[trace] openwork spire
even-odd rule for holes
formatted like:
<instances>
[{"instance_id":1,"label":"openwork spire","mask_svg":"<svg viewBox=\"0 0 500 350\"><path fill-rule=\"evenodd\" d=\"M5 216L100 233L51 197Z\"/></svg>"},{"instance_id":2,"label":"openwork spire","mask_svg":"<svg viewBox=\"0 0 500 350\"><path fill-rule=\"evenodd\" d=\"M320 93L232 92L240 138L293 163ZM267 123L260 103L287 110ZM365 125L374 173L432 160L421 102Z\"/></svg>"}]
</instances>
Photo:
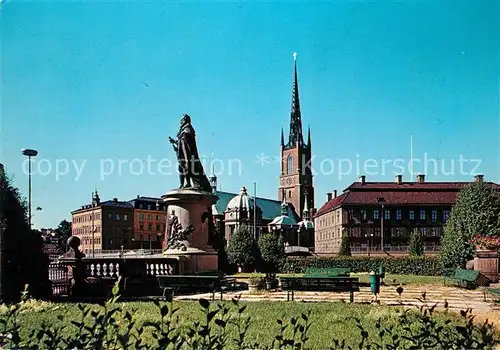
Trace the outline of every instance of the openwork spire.
<instances>
[{"instance_id":1,"label":"openwork spire","mask_svg":"<svg viewBox=\"0 0 500 350\"><path fill-rule=\"evenodd\" d=\"M290 124L289 146L295 146L298 142L301 146L303 143L302 127L301 118L300 105L299 96L298 81L296 59L296 54L294 51L294 77L292 93L291 117Z\"/></svg>"}]
</instances>

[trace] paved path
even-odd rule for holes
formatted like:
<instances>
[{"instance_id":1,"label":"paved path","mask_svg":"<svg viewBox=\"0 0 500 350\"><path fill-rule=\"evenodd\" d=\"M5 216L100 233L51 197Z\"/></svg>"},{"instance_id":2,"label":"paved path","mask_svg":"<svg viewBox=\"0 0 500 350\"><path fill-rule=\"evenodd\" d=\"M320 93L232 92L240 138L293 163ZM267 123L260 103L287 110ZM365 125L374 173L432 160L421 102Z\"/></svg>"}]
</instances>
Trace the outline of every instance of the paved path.
<instances>
[{"instance_id":1,"label":"paved path","mask_svg":"<svg viewBox=\"0 0 500 350\"><path fill-rule=\"evenodd\" d=\"M455 311L464 310L468 308L472 309L475 315L480 316L479 319L483 320L487 318L492 321L500 322L500 304L495 304L492 300L492 296L484 293L482 289L472 290L466 290L461 288L432 285L425 285L421 286L413 285L406 285L400 297L396 291L397 286L382 286L381 291L377 299L382 304L390 305L419 306L423 304L418 299L422 299L422 295L425 291L425 299L428 305L438 304L437 308L444 308L446 301L450 310ZM241 301L287 301L287 292L265 292L252 294L245 290L241 291L225 292L223 295L223 300L230 300L239 296ZM310 302L317 301L340 301L349 302L349 292L295 292L295 301L306 301ZM354 303L368 303L373 302L374 298L370 291L370 287L361 287L359 292L354 293ZM204 298L211 299L212 295L209 293L184 296L178 296L174 298L177 300L184 300ZM215 295L216 299L220 299L220 293Z\"/></svg>"}]
</instances>

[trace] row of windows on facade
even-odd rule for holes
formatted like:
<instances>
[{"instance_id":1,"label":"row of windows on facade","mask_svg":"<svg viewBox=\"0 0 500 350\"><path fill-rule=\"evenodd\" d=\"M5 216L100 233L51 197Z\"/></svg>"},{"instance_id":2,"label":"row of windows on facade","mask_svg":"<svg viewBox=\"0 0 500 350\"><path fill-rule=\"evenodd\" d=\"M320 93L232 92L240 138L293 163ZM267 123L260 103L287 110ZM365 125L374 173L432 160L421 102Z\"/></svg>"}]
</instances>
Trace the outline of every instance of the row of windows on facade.
<instances>
[{"instance_id":1,"label":"row of windows on facade","mask_svg":"<svg viewBox=\"0 0 500 350\"><path fill-rule=\"evenodd\" d=\"M380 237L381 228L368 228L362 232L361 228L349 228L347 231L350 237L369 237L371 236ZM384 232L390 232L392 237L408 237L412 230L404 227L397 227L393 228L384 230ZM420 231L423 236L432 237L437 237L441 236L443 231L442 227L433 227L431 228L419 228ZM338 239L339 233L335 234L332 230L327 232L320 232L316 235L318 240L325 240Z\"/></svg>"},{"instance_id":2,"label":"row of windows on facade","mask_svg":"<svg viewBox=\"0 0 500 350\"><path fill-rule=\"evenodd\" d=\"M91 245L92 243L92 238L88 237L83 237L81 241L83 245ZM94 244L101 244L101 239L100 237L96 237L95 239L94 237Z\"/></svg>"},{"instance_id":3,"label":"row of windows on facade","mask_svg":"<svg viewBox=\"0 0 500 350\"><path fill-rule=\"evenodd\" d=\"M164 225L156 224L156 232L163 232L164 230ZM153 225L150 223L148 223L148 231L151 232L153 231ZM144 231L144 224L142 223L140 224L139 225L139 231Z\"/></svg>"},{"instance_id":4,"label":"row of windows on facade","mask_svg":"<svg viewBox=\"0 0 500 350\"><path fill-rule=\"evenodd\" d=\"M166 216L164 215L156 215L156 221L161 221L159 220L166 221ZM142 221L142 220L146 219L145 218L144 214L138 214L138 219ZM151 221L153 217L154 216L150 215L151 214L147 215L147 220Z\"/></svg>"},{"instance_id":5,"label":"row of windows on facade","mask_svg":"<svg viewBox=\"0 0 500 350\"><path fill-rule=\"evenodd\" d=\"M150 204L148 204L145 206L141 203L140 202L138 206L140 210L141 209L153 210L155 209L158 210L166 211L167 207L164 205L162 205L157 209L158 207L155 205L154 209L152 208L154 207Z\"/></svg>"},{"instance_id":6,"label":"row of windows on facade","mask_svg":"<svg viewBox=\"0 0 500 350\"><path fill-rule=\"evenodd\" d=\"M128 215L124 213L122 217L122 215L118 213L114 214L110 212L109 214L108 212L108 219L112 220L113 218L118 221L122 220L123 218L123 221L128 221ZM92 221L92 214L88 214L90 215L85 215L74 217L73 220L74 223L79 223ZM156 215L156 219L157 221L162 220L166 220L166 216L164 215ZM99 220L101 219L101 215L97 212L94 216L94 220ZM143 221L145 217L144 214L138 214L138 219ZM151 215L147 215L147 220L152 220L153 216Z\"/></svg>"},{"instance_id":7,"label":"row of windows on facade","mask_svg":"<svg viewBox=\"0 0 500 350\"><path fill-rule=\"evenodd\" d=\"M79 235L88 234L92 233L92 227L90 226L85 226L87 227L77 228L73 228L73 235ZM95 226L94 228L94 232L97 233L97 232L101 232L101 227L99 226Z\"/></svg>"},{"instance_id":8,"label":"row of windows on facade","mask_svg":"<svg viewBox=\"0 0 500 350\"><path fill-rule=\"evenodd\" d=\"M419 220L426 220L427 215L427 211L423 209L418 210L410 209L407 214L408 214L407 219L410 220L415 220L417 211L419 215ZM368 211L365 209L361 209L355 213L351 208L348 212L348 216L352 218L356 217L363 221L368 220ZM324 226L330 224L334 224L336 218L336 220L337 224L340 220L340 212L337 212L337 217L331 216L330 220L326 219L319 219L319 227ZM446 223L450 215L450 210L446 209L442 211L442 222ZM438 222L438 210L434 209L431 212L431 222ZM395 216L396 220L403 220L403 213L402 209L395 209ZM372 211L372 219L376 220L380 220L380 212L379 208ZM391 209L384 209L384 220L391 220Z\"/></svg>"}]
</instances>

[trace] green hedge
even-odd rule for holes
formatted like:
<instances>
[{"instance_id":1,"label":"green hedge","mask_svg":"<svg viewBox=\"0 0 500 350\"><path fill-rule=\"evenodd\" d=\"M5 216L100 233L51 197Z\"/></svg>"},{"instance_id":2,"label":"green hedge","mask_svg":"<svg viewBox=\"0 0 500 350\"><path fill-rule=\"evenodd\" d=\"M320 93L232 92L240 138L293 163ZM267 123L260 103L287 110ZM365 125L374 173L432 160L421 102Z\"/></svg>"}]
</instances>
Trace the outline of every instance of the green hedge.
<instances>
[{"instance_id":1,"label":"green hedge","mask_svg":"<svg viewBox=\"0 0 500 350\"><path fill-rule=\"evenodd\" d=\"M387 273L416 275L441 276L443 273L442 265L437 257L400 257L396 258L386 257L330 257L326 258L316 258L288 259L285 264L283 271L285 273L304 273L306 268L348 268L352 273L363 272L368 272L377 270L379 266L384 266Z\"/></svg>"}]
</instances>

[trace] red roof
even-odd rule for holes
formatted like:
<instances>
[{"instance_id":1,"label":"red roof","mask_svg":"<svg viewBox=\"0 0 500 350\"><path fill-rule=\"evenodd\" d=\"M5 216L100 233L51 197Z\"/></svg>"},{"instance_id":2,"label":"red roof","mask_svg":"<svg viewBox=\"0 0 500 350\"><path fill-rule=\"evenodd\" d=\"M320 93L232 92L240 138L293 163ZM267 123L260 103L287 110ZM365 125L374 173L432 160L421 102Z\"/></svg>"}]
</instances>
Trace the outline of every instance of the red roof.
<instances>
[{"instance_id":1,"label":"red roof","mask_svg":"<svg viewBox=\"0 0 500 350\"><path fill-rule=\"evenodd\" d=\"M343 194L325 203L317 212L314 216L318 216L344 205L376 205L380 204L378 198L384 198L386 205L454 205L460 189L472 183L470 182L437 182L415 183L404 182L400 184L391 182L366 182L363 184L359 182L355 182L345 189ZM489 182L488 183L500 189L500 185Z\"/></svg>"}]
</instances>

